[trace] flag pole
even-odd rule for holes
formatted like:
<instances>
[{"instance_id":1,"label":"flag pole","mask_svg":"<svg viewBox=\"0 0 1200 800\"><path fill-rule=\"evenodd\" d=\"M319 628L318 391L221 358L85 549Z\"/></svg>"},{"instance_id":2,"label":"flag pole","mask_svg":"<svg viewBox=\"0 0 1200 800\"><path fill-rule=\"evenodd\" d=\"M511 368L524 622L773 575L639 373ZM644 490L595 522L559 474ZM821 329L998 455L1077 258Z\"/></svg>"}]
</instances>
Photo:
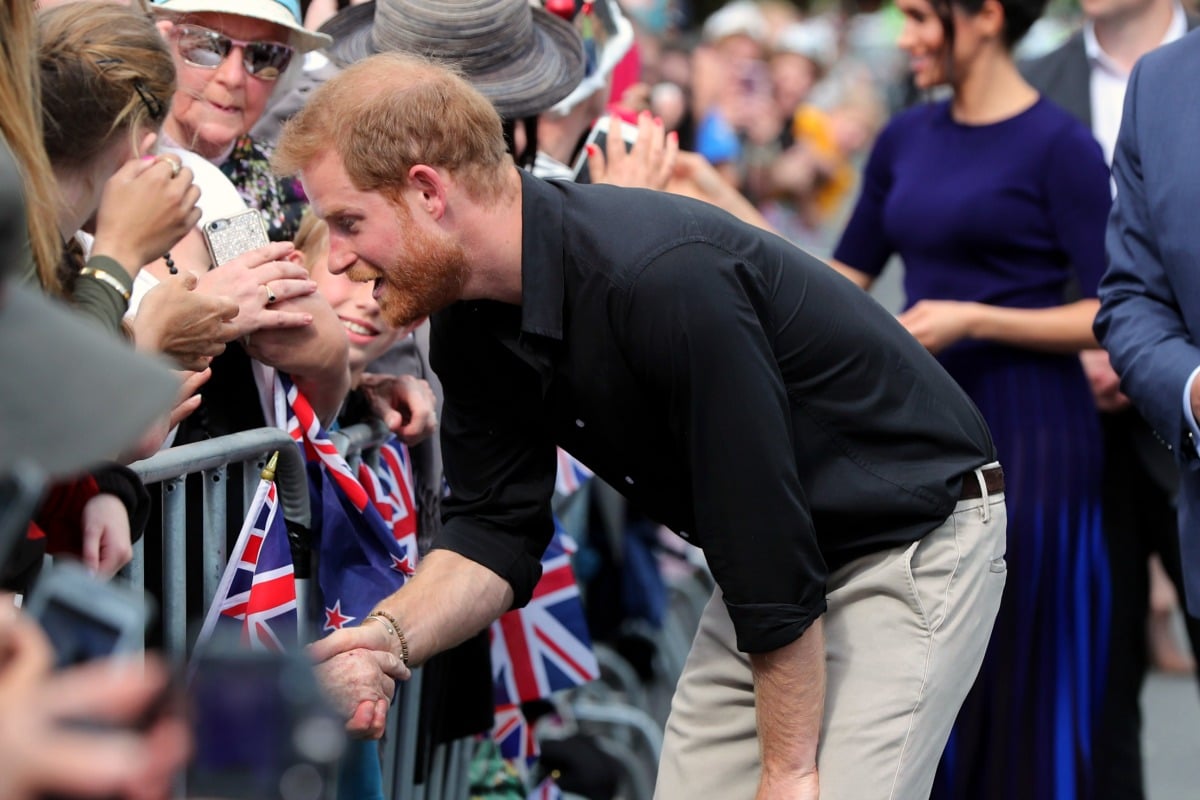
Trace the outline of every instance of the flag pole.
<instances>
[{"instance_id":1,"label":"flag pole","mask_svg":"<svg viewBox=\"0 0 1200 800\"><path fill-rule=\"evenodd\" d=\"M266 499L267 494L274 479L278 462L279 451L275 451L259 475L261 479L252 500L235 545L230 555L217 590L196 640L193 652L201 646L210 637L220 615L220 606L226 596L244 552L259 511Z\"/></svg>"}]
</instances>

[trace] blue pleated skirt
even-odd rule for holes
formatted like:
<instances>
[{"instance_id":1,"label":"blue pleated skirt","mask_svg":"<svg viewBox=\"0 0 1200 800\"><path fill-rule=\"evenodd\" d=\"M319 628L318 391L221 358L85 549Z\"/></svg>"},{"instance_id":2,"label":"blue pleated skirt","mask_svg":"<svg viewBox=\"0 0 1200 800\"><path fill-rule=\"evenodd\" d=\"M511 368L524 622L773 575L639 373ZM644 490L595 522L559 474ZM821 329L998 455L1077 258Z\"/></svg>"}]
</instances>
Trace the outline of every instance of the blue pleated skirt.
<instances>
[{"instance_id":1,"label":"blue pleated skirt","mask_svg":"<svg viewBox=\"0 0 1200 800\"><path fill-rule=\"evenodd\" d=\"M1101 527L1100 500L1102 446L1098 415L1077 358L994 347L962 348L942 361L972 398L989 424L1005 472L1008 513L1007 583L989 647L977 681L960 712L939 769L932 797L944 800L1089 800L1094 735L1105 674L1110 609L1107 562Z\"/></svg>"}]
</instances>

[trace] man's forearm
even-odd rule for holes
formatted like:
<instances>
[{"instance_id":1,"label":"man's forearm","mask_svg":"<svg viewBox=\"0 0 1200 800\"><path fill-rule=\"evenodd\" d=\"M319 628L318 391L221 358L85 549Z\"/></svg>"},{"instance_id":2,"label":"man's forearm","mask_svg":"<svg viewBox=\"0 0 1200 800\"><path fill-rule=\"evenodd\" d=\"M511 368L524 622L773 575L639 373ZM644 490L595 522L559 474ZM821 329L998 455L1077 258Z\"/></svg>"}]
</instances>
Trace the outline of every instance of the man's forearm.
<instances>
[{"instance_id":1,"label":"man's forearm","mask_svg":"<svg viewBox=\"0 0 1200 800\"><path fill-rule=\"evenodd\" d=\"M507 582L489 569L463 556L448 550L435 550L426 555L413 578L402 588L376 606L396 618L409 646L409 663L414 666L476 634L510 608L513 600L512 590Z\"/></svg>"},{"instance_id":2,"label":"man's forearm","mask_svg":"<svg viewBox=\"0 0 1200 800\"><path fill-rule=\"evenodd\" d=\"M754 683L759 742L761 747L764 785L773 781L784 783L815 772L819 734L822 721L825 690L825 654L822 620L818 618L799 639L777 650L750 656Z\"/></svg>"}]
</instances>

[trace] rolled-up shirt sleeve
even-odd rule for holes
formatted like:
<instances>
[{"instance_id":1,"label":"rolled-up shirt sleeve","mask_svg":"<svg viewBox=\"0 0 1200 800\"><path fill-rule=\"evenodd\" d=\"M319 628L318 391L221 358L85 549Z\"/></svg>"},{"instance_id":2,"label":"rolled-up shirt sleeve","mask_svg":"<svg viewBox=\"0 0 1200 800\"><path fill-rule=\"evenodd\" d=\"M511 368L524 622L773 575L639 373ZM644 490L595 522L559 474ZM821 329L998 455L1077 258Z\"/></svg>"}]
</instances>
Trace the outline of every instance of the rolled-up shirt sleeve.
<instances>
[{"instance_id":1,"label":"rolled-up shirt sleeve","mask_svg":"<svg viewBox=\"0 0 1200 800\"><path fill-rule=\"evenodd\" d=\"M541 575L540 559L555 530L550 505L556 470L555 447L544 426L540 385L536 373L494 338L472 335L471 308L449 309L433 318L431 360L446 392L441 421L441 442L449 493L443 501L443 528L433 542L433 548L452 550L492 570L512 586L515 608L527 604ZM457 315L452 325L446 316Z\"/></svg>"},{"instance_id":2,"label":"rolled-up shirt sleeve","mask_svg":"<svg viewBox=\"0 0 1200 800\"><path fill-rule=\"evenodd\" d=\"M643 270L629 289L622 328L627 338L623 346L633 370L650 391L660 393L674 438L682 444L694 501L694 541L702 547L735 627L739 651L769 652L796 640L825 610L826 565L819 549L796 461L804 443L793 443L790 400L763 321L770 316L769 288L722 251L702 244L686 244L661 255Z\"/></svg>"}]
</instances>

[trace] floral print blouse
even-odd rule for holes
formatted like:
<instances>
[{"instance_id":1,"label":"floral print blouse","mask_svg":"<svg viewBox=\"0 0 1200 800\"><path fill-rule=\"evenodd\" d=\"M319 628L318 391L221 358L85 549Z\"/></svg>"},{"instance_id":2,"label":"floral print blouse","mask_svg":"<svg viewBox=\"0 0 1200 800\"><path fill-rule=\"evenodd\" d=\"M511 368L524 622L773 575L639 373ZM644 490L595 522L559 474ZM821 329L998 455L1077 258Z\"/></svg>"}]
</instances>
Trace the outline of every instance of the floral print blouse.
<instances>
[{"instance_id":1,"label":"floral print blouse","mask_svg":"<svg viewBox=\"0 0 1200 800\"><path fill-rule=\"evenodd\" d=\"M307 204L307 199L298 180L291 178L279 178L272 173L269 163L271 152L270 148L246 135L237 140L228 158L220 167L249 206L258 210L262 215L271 241L292 241L297 231L301 216Z\"/></svg>"}]
</instances>

